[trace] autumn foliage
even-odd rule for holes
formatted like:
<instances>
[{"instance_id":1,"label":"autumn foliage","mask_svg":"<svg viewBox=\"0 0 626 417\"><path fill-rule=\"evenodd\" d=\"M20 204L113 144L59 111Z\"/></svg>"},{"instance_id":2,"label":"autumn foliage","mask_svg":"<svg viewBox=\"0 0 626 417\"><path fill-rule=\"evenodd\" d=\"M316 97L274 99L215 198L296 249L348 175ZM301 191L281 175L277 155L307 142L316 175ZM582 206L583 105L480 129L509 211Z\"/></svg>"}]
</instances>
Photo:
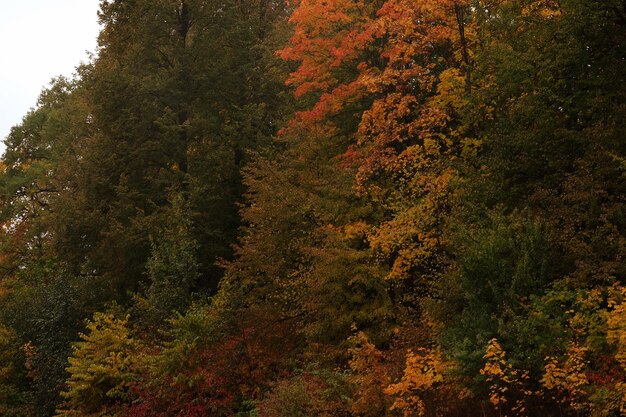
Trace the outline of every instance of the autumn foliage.
<instances>
[{"instance_id":1,"label":"autumn foliage","mask_svg":"<svg viewBox=\"0 0 626 417\"><path fill-rule=\"evenodd\" d=\"M612 417L626 414L626 125L625 6L622 0L286 0L207 1L203 0L101 1L99 54L71 80L58 78L8 137L0 171L0 412L3 416L258 417Z\"/></svg>"}]
</instances>

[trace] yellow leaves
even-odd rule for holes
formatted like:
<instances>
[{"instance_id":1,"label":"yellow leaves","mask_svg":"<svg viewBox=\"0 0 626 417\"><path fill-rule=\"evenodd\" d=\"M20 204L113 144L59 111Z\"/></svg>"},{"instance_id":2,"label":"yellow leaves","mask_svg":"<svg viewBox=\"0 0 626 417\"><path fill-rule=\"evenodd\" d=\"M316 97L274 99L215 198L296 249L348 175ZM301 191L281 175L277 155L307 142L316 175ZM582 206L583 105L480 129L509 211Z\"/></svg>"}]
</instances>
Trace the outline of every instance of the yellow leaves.
<instances>
[{"instance_id":1,"label":"yellow leaves","mask_svg":"<svg viewBox=\"0 0 626 417\"><path fill-rule=\"evenodd\" d=\"M461 139L461 151L460 153L461 157L467 160L474 159L477 155L479 151L482 146L482 142L480 139L472 138L466 138Z\"/></svg>"},{"instance_id":2,"label":"yellow leaves","mask_svg":"<svg viewBox=\"0 0 626 417\"><path fill-rule=\"evenodd\" d=\"M608 305L614 309L609 314L607 322L608 326L607 337L607 342L616 348L615 358L626 372L626 287L616 285L613 287L614 293L609 299ZM626 416L626 382L618 382L616 388L621 394L620 410Z\"/></svg>"},{"instance_id":3,"label":"yellow leaves","mask_svg":"<svg viewBox=\"0 0 626 417\"><path fill-rule=\"evenodd\" d=\"M443 238L442 229L450 202L450 180L454 177L443 161L458 158L463 138L463 126L453 126L459 114L468 104L465 89L466 78L462 70L433 51L438 48L445 50L459 44L457 25L454 8L459 2L441 1L388 0L384 3L378 13L377 25L385 31L388 41L381 53L386 62L385 67L377 71L361 64L358 81L366 92L381 94L362 115L357 134L364 160L357 177L357 188L386 206L394 214L370 234L371 247L392 266L387 279L395 280L427 275L446 264L441 258ZM479 143L466 138L463 146L466 155L476 153Z\"/></svg>"},{"instance_id":4,"label":"yellow leaves","mask_svg":"<svg viewBox=\"0 0 626 417\"><path fill-rule=\"evenodd\" d=\"M126 400L133 375L133 368L136 360L135 343L131 337L127 325L128 318L119 319L109 313L96 313L91 321L87 323L87 333L80 333L81 341L73 345L73 356L69 358L70 366L66 369L70 374L67 384L67 391L61 393L66 400L64 405L68 408L57 410L57 416L70 416L79 410L88 410L95 415L104 415L109 412L108 407L110 400Z\"/></svg>"},{"instance_id":5,"label":"yellow leaves","mask_svg":"<svg viewBox=\"0 0 626 417\"><path fill-rule=\"evenodd\" d=\"M368 235L369 226L364 222L360 221L360 222L353 223L346 225L343 227L345 238L349 240L356 239L363 239Z\"/></svg>"},{"instance_id":6,"label":"yellow leaves","mask_svg":"<svg viewBox=\"0 0 626 417\"><path fill-rule=\"evenodd\" d=\"M544 389L543 396L550 401L555 401L569 409L581 414L596 415L612 415L622 406L622 413L626 412L626 384L622 383L626 364L625 348L626 344L626 288L617 283L609 287L597 286L590 289L554 294L553 307L562 309L562 324L566 327L569 340L565 350L549 356L545 358L543 374L539 381Z\"/></svg>"},{"instance_id":7,"label":"yellow leaves","mask_svg":"<svg viewBox=\"0 0 626 417\"><path fill-rule=\"evenodd\" d=\"M613 308L608 317L608 323L607 342L617 347L616 359L626 371L626 287L615 286L616 294L609 299L609 306Z\"/></svg>"},{"instance_id":8,"label":"yellow leaves","mask_svg":"<svg viewBox=\"0 0 626 417\"><path fill-rule=\"evenodd\" d=\"M385 394L396 397L391 409L400 411L407 417L415 415L420 416L426 415L427 405L424 398L428 393L444 383L446 370L449 368L449 364L444 360L441 352L437 349L417 349L419 350L407 352L406 364L402 378L398 383L389 385L385 390Z\"/></svg>"},{"instance_id":9,"label":"yellow leaves","mask_svg":"<svg viewBox=\"0 0 626 417\"><path fill-rule=\"evenodd\" d=\"M417 267L422 266L435 254L440 242L439 236L435 233L424 232L420 224L420 217L412 216L423 212L417 209L408 211L395 219L381 225L370 237L370 242L373 249L380 252L385 257L395 255L392 269L386 278L392 280L407 278L411 270Z\"/></svg>"},{"instance_id":10,"label":"yellow leaves","mask_svg":"<svg viewBox=\"0 0 626 417\"><path fill-rule=\"evenodd\" d=\"M546 358L545 372L541 382L543 386L549 390L553 390L560 394L559 399L565 402L574 409L579 410L583 409L588 405L586 388L589 384L585 371L587 364L585 357L589 349L578 345L573 342L569 345L566 355L565 363L560 363L556 358L552 357Z\"/></svg>"},{"instance_id":11,"label":"yellow leaves","mask_svg":"<svg viewBox=\"0 0 626 417\"><path fill-rule=\"evenodd\" d=\"M488 343L485 354L482 358L486 359L486 363L480 373L486 376L488 380L502 379L506 382L510 382L510 380L506 379L503 367L507 368L507 363L505 359L505 353L497 339L493 338Z\"/></svg>"},{"instance_id":12,"label":"yellow leaves","mask_svg":"<svg viewBox=\"0 0 626 417\"><path fill-rule=\"evenodd\" d=\"M485 354L483 358L487 361L479 373L484 376L490 385L489 390L489 398L490 402L497 410L504 411L509 410L512 416L526 416L525 396L531 395L533 393L524 387L529 378L528 373L514 368L506 359L506 353L495 337L488 342Z\"/></svg>"},{"instance_id":13,"label":"yellow leaves","mask_svg":"<svg viewBox=\"0 0 626 417\"><path fill-rule=\"evenodd\" d=\"M369 239L372 249L385 259L392 259L392 268L386 278L390 280L406 279L417 270L428 271L432 266L440 267L445 265L445 261L440 258L445 239L439 227L445 219L450 201L450 183L454 177L453 172L445 171L442 175L430 177L426 176L410 179L424 183L406 185L415 192L413 205L400 208L395 216L372 230Z\"/></svg>"},{"instance_id":14,"label":"yellow leaves","mask_svg":"<svg viewBox=\"0 0 626 417\"><path fill-rule=\"evenodd\" d=\"M522 10L522 16L527 17L536 16L543 19L552 19L558 17L562 14L558 0L537 0L532 2L525 6Z\"/></svg>"},{"instance_id":15,"label":"yellow leaves","mask_svg":"<svg viewBox=\"0 0 626 417\"><path fill-rule=\"evenodd\" d=\"M465 93L465 76L459 68L448 68L439 75L439 83L437 87L438 94L432 100L435 105L443 109L450 107L455 111L460 111L466 107L469 103L468 98Z\"/></svg>"}]
</instances>

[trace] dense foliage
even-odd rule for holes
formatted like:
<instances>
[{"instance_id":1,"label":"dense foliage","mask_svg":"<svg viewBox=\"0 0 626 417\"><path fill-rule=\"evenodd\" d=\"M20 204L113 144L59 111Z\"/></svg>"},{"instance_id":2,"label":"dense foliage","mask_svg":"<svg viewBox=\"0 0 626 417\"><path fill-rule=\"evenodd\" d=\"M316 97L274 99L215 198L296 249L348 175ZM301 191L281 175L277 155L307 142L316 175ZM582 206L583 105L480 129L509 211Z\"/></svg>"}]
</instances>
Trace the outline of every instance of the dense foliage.
<instances>
[{"instance_id":1,"label":"dense foliage","mask_svg":"<svg viewBox=\"0 0 626 417\"><path fill-rule=\"evenodd\" d=\"M265 417L626 416L626 2L620 0L102 0L99 16L102 27L97 54L71 78L55 78L34 107L6 138L0 173L0 415L18 417L261 416Z\"/></svg>"}]
</instances>

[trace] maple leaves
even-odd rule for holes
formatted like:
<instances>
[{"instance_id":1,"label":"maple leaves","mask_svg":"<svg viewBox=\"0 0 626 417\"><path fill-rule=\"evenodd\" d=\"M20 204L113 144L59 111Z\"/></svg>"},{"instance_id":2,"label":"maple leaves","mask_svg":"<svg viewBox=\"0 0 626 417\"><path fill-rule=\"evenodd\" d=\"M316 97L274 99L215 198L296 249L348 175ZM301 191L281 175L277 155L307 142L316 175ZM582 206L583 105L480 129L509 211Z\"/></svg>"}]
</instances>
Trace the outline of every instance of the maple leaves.
<instances>
[{"instance_id":1,"label":"maple leaves","mask_svg":"<svg viewBox=\"0 0 626 417\"><path fill-rule=\"evenodd\" d=\"M294 25L294 32L289 46L277 52L284 59L295 60L301 62L298 70L292 73L288 79L287 84L296 86L295 95L300 96L313 91L327 92L342 82L334 73L345 62L356 58L361 51L371 42L376 34L370 25L370 16L376 2L345 0L330 1L322 0L305 0L296 2L298 6L294 11L289 21Z\"/></svg>"},{"instance_id":2,"label":"maple leaves","mask_svg":"<svg viewBox=\"0 0 626 417\"><path fill-rule=\"evenodd\" d=\"M355 178L357 190L392 213L389 219L375 226L369 237L372 249L393 263L388 279L403 279L413 274L426 274L446 263L441 257L443 241L441 226L451 203L450 185L455 173L446 163L458 153L464 138L462 126L453 124L466 102L460 97L464 96L460 26L455 10L467 6L459 1L438 2L393 0L366 4L350 1L323 2L315 1L300 2L291 19L295 27L290 47L278 52L283 58L299 61L300 65L286 83L296 86L296 96L315 91L321 93L311 107L296 114L282 134L319 135L320 125L327 135L337 135L339 130L353 138L352 146L345 151L360 155L358 172ZM358 119L358 128L346 132L344 119L350 115ZM472 32L463 25L464 43ZM368 101L372 103L363 109L354 103ZM326 21L320 23L319 16L329 16ZM336 118L342 112L346 114L342 119Z\"/></svg>"},{"instance_id":3,"label":"maple leaves","mask_svg":"<svg viewBox=\"0 0 626 417\"><path fill-rule=\"evenodd\" d=\"M458 152L462 137L462 126L453 126L462 105L464 92L457 80L462 78L454 57L459 44L457 27L452 12L457 2L413 2L413 7L402 1L385 2L379 13L379 24L385 28L389 41L382 55L387 61L384 69L375 75L366 74L368 89L382 93L364 113L357 136L363 159L357 178L358 187L393 213L392 218L380 225L372 240L374 247L394 263L388 279L401 279L413 275L424 276L428 282L429 271L446 265L441 257L443 241L441 226L451 203L450 185L456 173L448 164Z\"/></svg>"}]
</instances>

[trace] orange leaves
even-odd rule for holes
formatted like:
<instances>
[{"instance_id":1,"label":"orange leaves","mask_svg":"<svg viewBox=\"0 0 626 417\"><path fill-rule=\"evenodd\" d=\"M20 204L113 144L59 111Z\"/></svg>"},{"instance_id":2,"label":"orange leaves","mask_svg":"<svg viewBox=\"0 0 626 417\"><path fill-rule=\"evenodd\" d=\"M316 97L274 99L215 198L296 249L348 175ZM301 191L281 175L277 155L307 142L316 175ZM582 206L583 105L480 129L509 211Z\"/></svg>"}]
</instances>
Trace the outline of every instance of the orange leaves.
<instances>
[{"instance_id":1,"label":"orange leaves","mask_svg":"<svg viewBox=\"0 0 626 417\"><path fill-rule=\"evenodd\" d=\"M335 138L348 146L339 150L342 164L357 163L356 191L386 214L374 224L358 226L358 230L345 230L349 234L369 244L377 256L376 262L391 266L385 277L390 280L416 280L409 288L422 290L449 264L444 251L445 238L443 230L452 204L452 184L457 175L448 162L459 155L465 137L459 115L468 103L465 88L457 7L465 7L465 2L450 0L383 0L377 1L331 0L301 0L290 20L295 29L289 45L277 54L284 59L297 61L299 65L286 82L295 88L296 97L311 93L312 104L293 118L281 134L302 140ZM409 355L407 370L424 361L439 375L439 358L420 353ZM407 390L420 390L424 383L408 372L406 378ZM406 396L397 390L398 399Z\"/></svg>"},{"instance_id":2,"label":"orange leaves","mask_svg":"<svg viewBox=\"0 0 626 417\"><path fill-rule=\"evenodd\" d=\"M339 85L330 92L323 94L313 108L307 111L297 113L296 117L289 125L297 125L301 123L306 125L323 122L323 120L340 112L346 104L354 102L360 98L360 86L355 82Z\"/></svg>"},{"instance_id":3,"label":"orange leaves","mask_svg":"<svg viewBox=\"0 0 626 417\"><path fill-rule=\"evenodd\" d=\"M290 18L290 22L296 26L296 36L301 35L305 35L312 37L328 34L330 32L339 28L348 26L353 23L360 12L366 8L364 1L342 0L301 0Z\"/></svg>"},{"instance_id":4,"label":"orange leaves","mask_svg":"<svg viewBox=\"0 0 626 417\"><path fill-rule=\"evenodd\" d=\"M617 348L615 358L621 366L624 371L626 371L626 287L616 286L617 294L609 299L609 306L613 308L608 317L608 324L607 341ZM626 414L626 382L619 382L616 387L621 394L620 411Z\"/></svg>"},{"instance_id":5,"label":"orange leaves","mask_svg":"<svg viewBox=\"0 0 626 417\"><path fill-rule=\"evenodd\" d=\"M310 112L302 115L304 120L331 114L331 102L339 102L345 107L348 96L342 86L349 87L348 91L355 93L361 89L370 92L396 91L404 95L406 100L420 96L412 94L419 90L424 94L430 94L438 80L436 67L443 65L453 65L454 54L450 50L450 45L459 43L453 8L458 3L454 1L436 2L430 1L388 0L378 9L375 2L343 0L328 1L320 0L307 0L299 3L290 20L294 27L294 33L287 47L276 53L284 59L298 61L300 65L289 77L287 84L295 86L295 95L300 96L315 91L325 93ZM398 119L406 117L407 104L398 109ZM372 63L384 59L383 67ZM374 40L386 40L375 45ZM378 105L385 105L385 99ZM368 48L370 53L363 55Z\"/></svg>"},{"instance_id":6,"label":"orange leaves","mask_svg":"<svg viewBox=\"0 0 626 417\"><path fill-rule=\"evenodd\" d=\"M292 73L287 81L287 85L296 85L295 96L300 96L313 91L326 91L342 82L333 75L333 70L349 60L355 58L376 35L375 30L370 26L369 13L372 7L369 3L364 1L340 0L329 1L323 0L306 0L299 3L290 20L294 27L294 33L290 41L289 46L277 52L282 59L300 61L299 69Z\"/></svg>"},{"instance_id":7,"label":"orange leaves","mask_svg":"<svg viewBox=\"0 0 626 417\"><path fill-rule=\"evenodd\" d=\"M468 390L457 385L449 375L453 369L454 363L446 359L438 346L405 350L405 355L395 348L384 351L377 349L362 331L349 339L353 346L349 351L351 358L349 363L352 371L351 381L355 390L351 410L354 415L365 417L402 416L409 417L457 415L465 415L471 394ZM403 337L411 338L411 328L396 328L394 332L401 346ZM402 374L397 382L392 382L391 375L397 374L402 368ZM423 325L429 326L427 319ZM414 341L408 345L414 345Z\"/></svg>"},{"instance_id":8,"label":"orange leaves","mask_svg":"<svg viewBox=\"0 0 626 417\"><path fill-rule=\"evenodd\" d=\"M384 53L389 59L392 67L400 63L409 63L411 59L417 56L423 59L438 58L437 49L455 38L455 29L453 8L456 1L404 0L391 0L384 3L378 13L379 19L378 23L391 38L391 47Z\"/></svg>"},{"instance_id":9,"label":"orange leaves","mask_svg":"<svg viewBox=\"0 0 626 417\"><path fill-rule=\"evenodd\" d=\"M349 240L354 239L358 239L362 240L366 238L368 230L368 225L364 222L361 221L349 224L348 224L343 227L345 238Z\"/></svg>"},{"instance_id":10,"label":"orange leaves","mask_svg":"<svg viewBox=\"0 0 626 417\"><path fill-rule=\"evenodd\" d=\"M407 352L406 365L402 378L398 383L390 385L385 389L385 394L396 397L391 409L401 411L405 417L426 415L428 407L426 399L432 396L432 391L437 391L440 386L444 383L444 375L449 366L444 360L440 351L433 349L417 349L419 350ZM436 407L442 404L435 403Z\"/></svg>"},{"instance_id":11,"label":"orange leaves","mask_svg":"<svg viewBox=\"0 0 626 417\"><path fill-rule=\"evenodd\" d=\"M364 416L379 417L384 415L388 405L388 400L385 395L384 388L389 385L390 380L387 374L387 370L384 366L384 358L383 353L374 346L363 332L359 332L350 339L356 346L349 350L351 357L349 364L353 373L351 380L355 387L355 392L351 406L351 410L355 415Z\"/></svg>"},{"instance_id":12,"label":"orange leaves","mask_svg":"<svg viewBox=\"0 0 626 417\"><path fill-rule=\"evenodd\" d=\"M403 95L399 93L392 93L379 100L374 101L371 108L363 114L362 120L359 129L359 141L362 145L367 139L375 138L375 145L378 149L383 148L397 141L401 142L408 137L410 126L401 122L416 112L418 103L414 96Z\"/></svg>"}]
</instances>

